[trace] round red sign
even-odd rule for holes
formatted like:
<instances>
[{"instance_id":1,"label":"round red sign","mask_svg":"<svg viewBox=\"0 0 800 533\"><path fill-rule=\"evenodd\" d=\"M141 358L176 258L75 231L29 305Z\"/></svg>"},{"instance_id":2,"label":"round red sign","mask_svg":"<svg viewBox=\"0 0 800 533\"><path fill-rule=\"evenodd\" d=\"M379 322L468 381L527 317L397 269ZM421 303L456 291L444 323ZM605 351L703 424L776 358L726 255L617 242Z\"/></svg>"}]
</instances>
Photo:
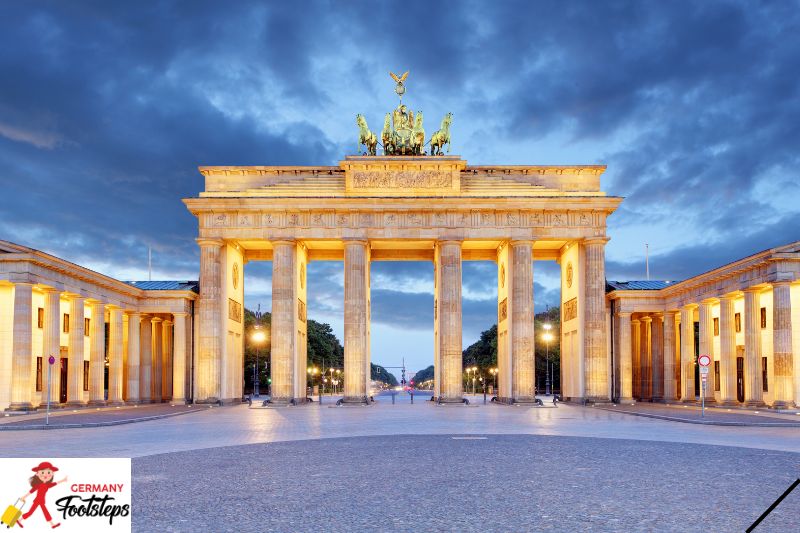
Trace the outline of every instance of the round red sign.
<instances>
[{"instance_id":1,"label":"round red sign","mask_svg":"<svg viewBox=\"0 0 800 533\"><path fill-rule=\"evenodd\" d=\"M698 362L700 366L706 367L710 365L711 361L710 357L707 355L700 355L698 359Z\"/></svg>"}]
</instances>

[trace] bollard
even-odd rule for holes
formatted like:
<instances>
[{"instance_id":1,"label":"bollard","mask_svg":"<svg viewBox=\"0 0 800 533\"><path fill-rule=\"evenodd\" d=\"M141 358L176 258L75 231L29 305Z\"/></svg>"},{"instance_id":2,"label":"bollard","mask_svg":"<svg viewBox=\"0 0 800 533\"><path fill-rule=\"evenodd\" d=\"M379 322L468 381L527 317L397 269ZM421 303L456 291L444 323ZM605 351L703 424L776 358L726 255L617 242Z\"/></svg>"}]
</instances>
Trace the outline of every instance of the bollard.
<instances>
[{"instance_id":1,"label":"bollard","mask_svg":"<svg viewBox=\"0 0 800 533\"><path fill-rule=\"evenodd\" d=\"M484 389L483 396L483 400L484 406L487 402L487 395L485 390Z\"/></svg>"},{"instance_id":2,"label":"bollard","mask_svg":"<svg viewBox=\"0 0 800 533\"><path fill-rule=\"evenodd\" d=\"M395 405L395 398L396 394L394 393L392 393L392 404Z\"/></svg>"},{"instance_id":3,"label":"bollard","mask_svg":"<svg viewBox=\"0 0 800 533\"><path fill-rule=\"evenodd\" d=\"M410 392L411 402L412 406L414 402L414 397L413 392Z\"/></svg>"}]
</instances>

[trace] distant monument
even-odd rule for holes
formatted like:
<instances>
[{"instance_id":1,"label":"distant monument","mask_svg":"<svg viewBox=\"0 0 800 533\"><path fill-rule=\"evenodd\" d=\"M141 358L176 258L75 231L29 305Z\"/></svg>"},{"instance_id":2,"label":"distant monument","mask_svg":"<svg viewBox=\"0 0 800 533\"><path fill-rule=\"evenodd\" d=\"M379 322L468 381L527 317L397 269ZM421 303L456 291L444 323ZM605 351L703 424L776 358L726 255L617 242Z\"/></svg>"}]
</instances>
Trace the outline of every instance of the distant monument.
<instances>
[{"instance_id":1,"label":"distant monument","mask_svg":"<svg viewBox=\"0 0 800 533\"><path fill-rule=\"evenodd\" d=\"M452 122L452 113L447 113L441 122L440 129L435 132L425 144L425 132L423 124L423 115L420 110L415 114L402 103L402 98L406 90L404 83L410 72L406 72L400 76L390 72L390 76L396 81L395 91L401 101L398 106L393 112L385 114L384 125L379 139L385 156L399 155L404 156L421 156L426 155L425 146L430 145L430 155L443 155L442 149L446 144L450 148L450 133L449 129ZM376 156L378 137L368 127L366 120L363 115L358 114L355 121L359 127L359 139L358 143L360 155ZM360 152L362 145L365 152Z\"/></svg>"}]
</instances>

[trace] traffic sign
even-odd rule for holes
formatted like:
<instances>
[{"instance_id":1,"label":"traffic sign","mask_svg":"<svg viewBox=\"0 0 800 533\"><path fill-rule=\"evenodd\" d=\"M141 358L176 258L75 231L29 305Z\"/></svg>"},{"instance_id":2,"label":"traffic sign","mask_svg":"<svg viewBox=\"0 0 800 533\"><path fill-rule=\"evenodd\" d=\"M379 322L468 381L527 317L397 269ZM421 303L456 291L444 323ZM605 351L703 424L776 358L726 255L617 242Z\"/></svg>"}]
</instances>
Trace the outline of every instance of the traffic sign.
<instances>
[{"instance_id":1,"label":"traffic sign","mask_svg":"<svg viewBox=\"0 0 800 533\"><path fill-rule=\"evenodd\" d=\"M701 367L708 367L711 363L711 358L707 355L700 355L698 359L698 362Z\"/></svg>"},{"instance_id":2,"label":"traffic sign","mask_svg":"<svg viewBox=\"0 0 800 533\"><path fill-rule=\"evenodd\" d=\"M56 360L54 356L52 355L50 355L48 359L48 363L51 365L53 365L54 364Z\"/></svg>"},{"instance_id":3,"label":"traffic sign","mask_svg":"<svg viewBox=\"0 0 800 533\"><path fill-rule=\"evenodd\" d=\"M707 382L708 376L707 374L702 374L701 377L703 383Z\"/></svg>"},{"instance_id":4,"label":"traffic sign","mask_svg":"<svg viewBox=\"0 0 800 533\"><path fill-rule=\"evenodd\" d=\"M706 366L701 366L699 370L701 375L705 377L708 373L709 375L709 368Z\"/></svg>"}]
</instances>

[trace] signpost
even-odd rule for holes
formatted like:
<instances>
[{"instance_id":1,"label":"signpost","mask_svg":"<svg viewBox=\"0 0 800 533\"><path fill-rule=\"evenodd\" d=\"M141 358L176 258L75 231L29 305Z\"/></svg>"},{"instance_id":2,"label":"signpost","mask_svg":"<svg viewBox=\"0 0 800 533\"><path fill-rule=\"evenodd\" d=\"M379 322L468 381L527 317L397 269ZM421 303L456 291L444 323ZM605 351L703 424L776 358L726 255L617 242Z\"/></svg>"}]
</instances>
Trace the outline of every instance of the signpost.
<instances>
[{"instance_id":1,"label":"signpost","mask_svg":"<svg viewBox=\"0 0 800 533\"><path fill-rule=\"evenodd\" d=\"M702 387L701 388L701 417L704 417L704 410L705 396L710 362L711 364L711 358L707 355L703 354L698 357L698 361Z\"/></svg>"},{"instance_id":2,"label":"signpost","mask_svg":"<svg viewBox=\"0 0 800 533\"><path fill-rule=\"evenodd\" d=\"M52 367L57 359L51 354L48 359L47 387L47 398L46 421L46 425L49 425L50 397L51 399L51 375Z\"/></svg>"}]
</instances>

